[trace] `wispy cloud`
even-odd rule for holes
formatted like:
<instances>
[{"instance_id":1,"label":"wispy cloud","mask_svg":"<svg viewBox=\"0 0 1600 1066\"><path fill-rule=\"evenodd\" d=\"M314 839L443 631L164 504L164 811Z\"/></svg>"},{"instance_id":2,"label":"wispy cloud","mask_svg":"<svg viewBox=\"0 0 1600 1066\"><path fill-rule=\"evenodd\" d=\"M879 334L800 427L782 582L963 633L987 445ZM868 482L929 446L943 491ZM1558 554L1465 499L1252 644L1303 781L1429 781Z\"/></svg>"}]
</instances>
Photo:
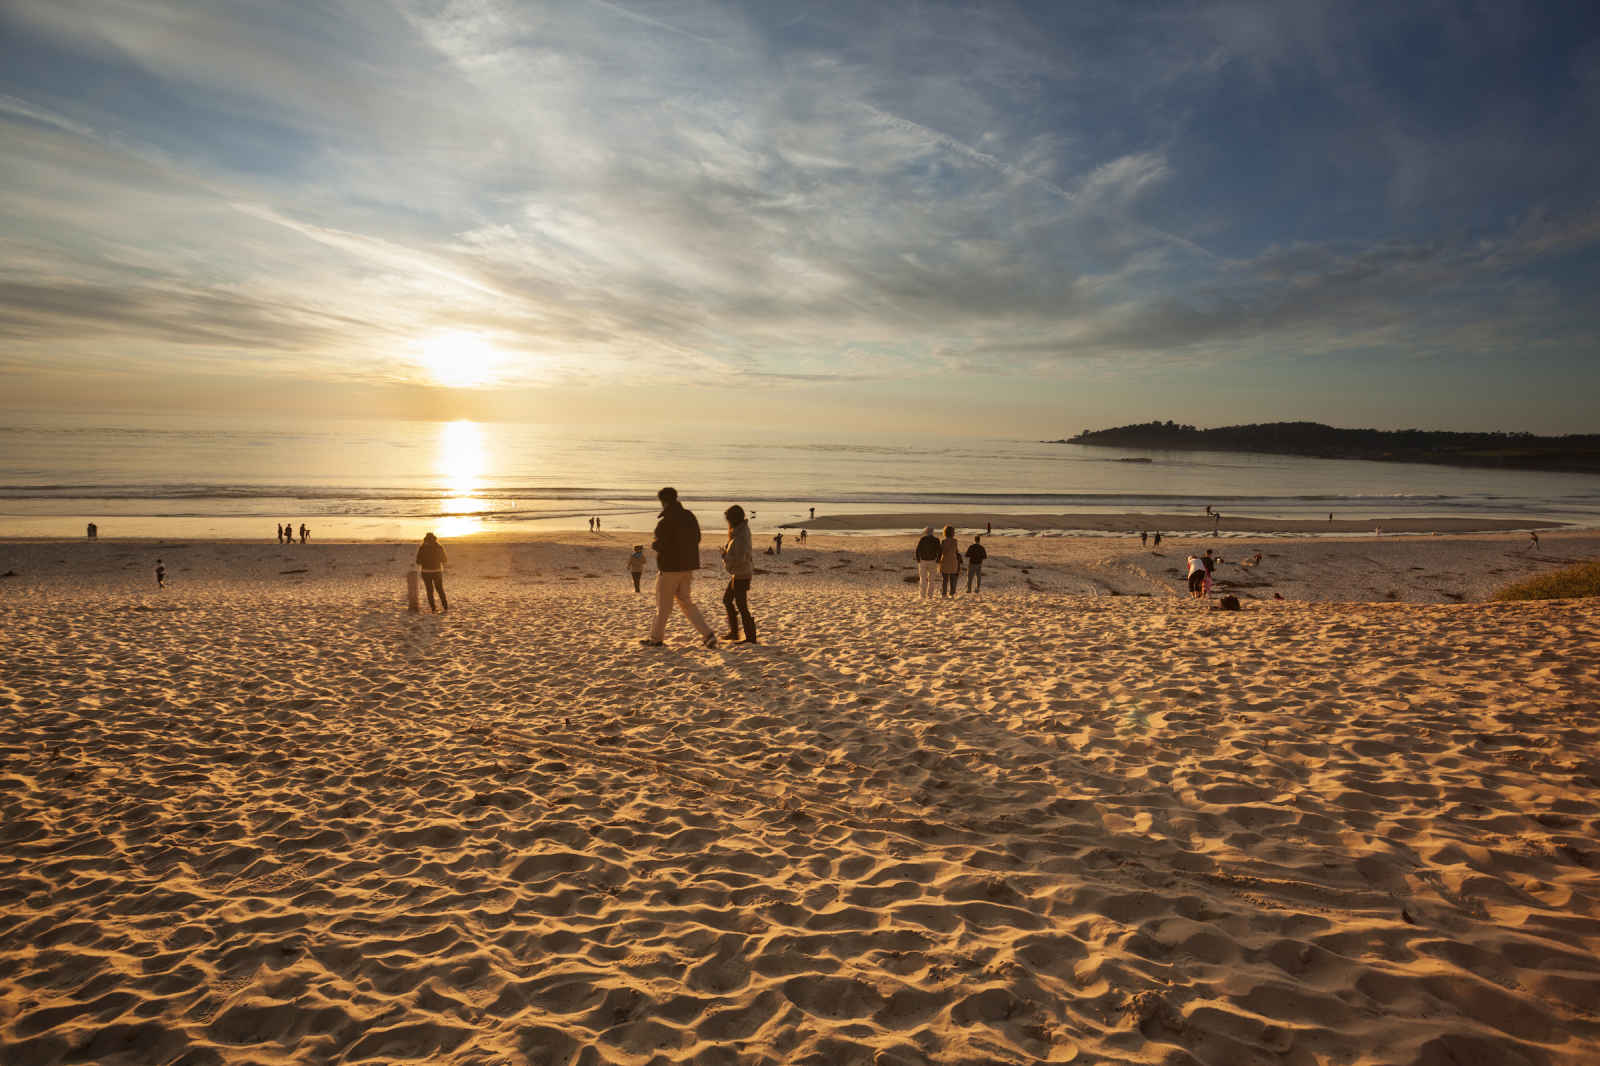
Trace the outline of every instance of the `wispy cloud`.
<instances>
[{"instance_id":1,"label":"wispy cloud","mask_svg":"<svg viewBox=\"0 0 1600 1066\"><path fill-rule=\"evenodd\" d=\"M1370 10L1313 2L1141 6L896 4L785 10L707 2L416 0L314 11L245 2L59 0L0 9L0 184L0 317L12 369L132 362L390 381L416 375L416 347L438 330L476 329L508 355L509 380L825 383L954 373L1069 381L1086 362L1169 367L1299 357L1311 365L1357 351L1432 358L1514 344L1573 362L1594 317L1569 295L1592 287L1599 214L1595 55L1561 43L1562 26L1533 12ZM1383 43L1399 33L1440 44L1432 70L1405 67ZM1444 92L1469 67L1486 85ZM1534 53L1557 72L1529 78Z\"/></svg>"}]
</instances>

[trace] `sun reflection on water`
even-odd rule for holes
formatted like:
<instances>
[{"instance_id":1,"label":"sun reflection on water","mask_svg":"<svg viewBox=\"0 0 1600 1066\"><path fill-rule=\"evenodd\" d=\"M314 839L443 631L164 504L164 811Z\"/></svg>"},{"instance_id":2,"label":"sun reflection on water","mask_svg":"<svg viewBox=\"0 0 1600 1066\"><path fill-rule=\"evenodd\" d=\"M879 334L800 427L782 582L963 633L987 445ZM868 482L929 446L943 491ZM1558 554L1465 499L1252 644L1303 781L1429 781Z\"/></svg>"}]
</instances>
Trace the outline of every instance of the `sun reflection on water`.
<instances>
[{"instance_id":1,"label":"sun reflection on water","mask_svg":"<svg viewBox=\"0 0 1600 1066\"><path fill-rule=\"evenodd\" d=\"M487 510L489 504L478 495L483 487L482 479L488 463L482 427L468 419L440 424L436 464L436 472L451 494L439 503L441 516L435 531L442 537L457 537L480 531L484 522L475 513Z\"/></svg>"}]
</instances>

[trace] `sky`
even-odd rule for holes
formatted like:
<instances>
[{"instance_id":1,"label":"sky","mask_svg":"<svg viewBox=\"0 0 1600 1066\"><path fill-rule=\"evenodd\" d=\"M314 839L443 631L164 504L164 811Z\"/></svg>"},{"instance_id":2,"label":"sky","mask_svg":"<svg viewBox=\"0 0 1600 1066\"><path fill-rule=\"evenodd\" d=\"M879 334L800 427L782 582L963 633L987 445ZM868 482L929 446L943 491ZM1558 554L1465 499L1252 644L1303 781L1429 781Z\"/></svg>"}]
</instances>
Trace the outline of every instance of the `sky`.
<instances>
[{"instance_id":1,"label":"sky","mask_svg":"<svg viewBox=\"0 0 1600 1066\"><path fill-rule=\"evenodd\" d=\"M1600 6L1587 3L1415 2L701 2L697 0L283 0L0 0L0 406L31 410L177 409L609 424L719 425L1051 437L1151 418L1209 425L1302 418L1355 427L1600 432Z\"/></svg>"}]
</instances>

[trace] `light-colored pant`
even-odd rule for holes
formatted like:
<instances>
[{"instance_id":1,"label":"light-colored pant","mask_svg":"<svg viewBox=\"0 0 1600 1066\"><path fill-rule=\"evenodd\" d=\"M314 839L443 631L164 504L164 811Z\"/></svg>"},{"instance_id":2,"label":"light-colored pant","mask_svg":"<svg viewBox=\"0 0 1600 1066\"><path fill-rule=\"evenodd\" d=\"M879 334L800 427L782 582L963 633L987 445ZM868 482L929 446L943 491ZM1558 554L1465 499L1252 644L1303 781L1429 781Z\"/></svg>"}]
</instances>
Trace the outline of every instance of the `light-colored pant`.
<instances>
[{"instance_id":1,"label":"light-colored pant","mask_svg":"<svg viewBox=\"0 0 1600 1066\"><path fill-rule=\"evenodd\" d=\"M937 594L941 579L940 564L938 560L919 560L918 564L920 583L920 593L922 598L927 599L934 598Z\"/></svg>"},{"instance_id":2,"label":"light-colored pant","mask_svg":"<svg viewBox=\"0 0 1600 1066\"><path fill-rule=\"evenodd\" d=\"M659 572L656 583L657 613L650 632L650 640L659 642L663 640L667 623L675 600L692 626L704 637L712 636L712 630L692 600L691 595L693 571Z\"/></svg>"}]
</instances>

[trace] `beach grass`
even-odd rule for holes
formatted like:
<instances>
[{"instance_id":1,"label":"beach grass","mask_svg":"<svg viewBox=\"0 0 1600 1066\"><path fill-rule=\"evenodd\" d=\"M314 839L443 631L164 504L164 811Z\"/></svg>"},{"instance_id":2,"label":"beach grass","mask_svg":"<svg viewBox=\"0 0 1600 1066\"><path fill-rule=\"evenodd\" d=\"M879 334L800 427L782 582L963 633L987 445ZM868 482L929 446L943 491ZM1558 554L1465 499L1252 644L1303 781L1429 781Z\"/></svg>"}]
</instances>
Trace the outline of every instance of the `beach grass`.
<instances>
[{"instance_id":1,"label":"beach grass","mask_svg":"<svg viewBox=\"0 0 1600 1066\"><path fill-rule=\"evenodd\" d=\"M1600 559L1523 579L1498 590L1492 598L1498 601L1518 601L1575 598L1600 596Z\"/></svg>"}]
</instances>

